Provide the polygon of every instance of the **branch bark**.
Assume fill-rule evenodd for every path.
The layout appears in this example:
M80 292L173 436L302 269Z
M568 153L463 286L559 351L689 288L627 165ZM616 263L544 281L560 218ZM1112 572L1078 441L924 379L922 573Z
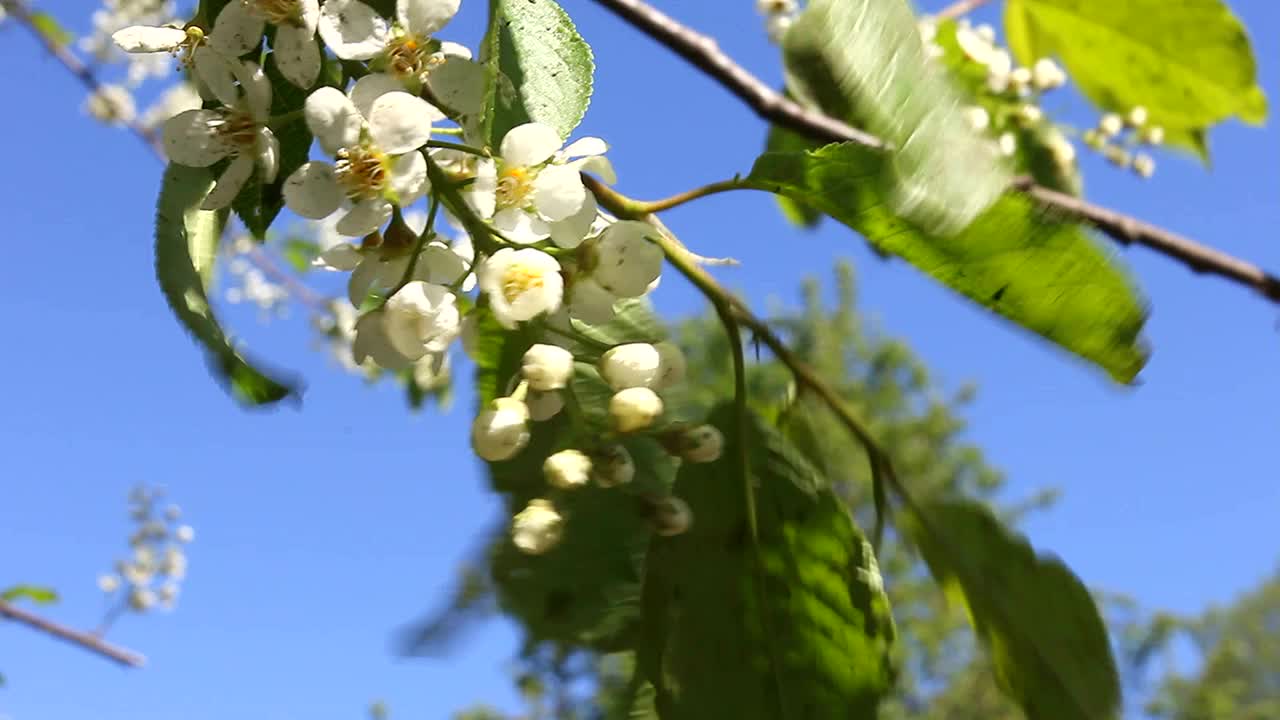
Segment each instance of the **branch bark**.
M87 632L75 630L27 611L0 599L0 618L6 618L27 626L109 659L127 667L142 667L146 661L144 657L132 651L111 645L97 635Z
M745 103L761 118L820 142L852 142L876 149L886 149L886 143L880 139L823 114L801 106L771 88L719 49L714 39L683 25L642 0L594 0L599 4L683 58L716 81ZM1271 302L1280 304L1280 279L1256 265L1129 215L1040 186L1024 179L1013 184L1009 191L1025 194L1044 207L1091 225L1119 243L1141 245L1182 263L1194 272L1215 275L1252 289Z

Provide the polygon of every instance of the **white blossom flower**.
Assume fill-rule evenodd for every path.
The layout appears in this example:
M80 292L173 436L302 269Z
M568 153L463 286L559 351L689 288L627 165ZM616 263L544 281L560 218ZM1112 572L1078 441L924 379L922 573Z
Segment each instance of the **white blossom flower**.
M166 610L172 610L176 604L179 592L179 587L173 583L166 583L159 588L158 594L158 598L162 608Z
M144 128L153 129L161 126L164 122L183 111L202 108L202 101L197 90L190 82L179 82L168 88L142 115L139 119L139 124Z
M1159 126L1150 126L1142 129L1139 134L1139 138L1143 143L1153 146L1158 146L1163 143L1165 134L1163 127Z
M1149 116L1148 110L1143 106L1135 106L1130 110L1125 119L1126 124L1134 128L1142 128L1148 122Z
M493 226L512 242L527 244L550 238L563 248L575 247L589 231L597 215L595 200L582 183L579 172L590 171L599 174L608 184L616 180L611 166L602 155L608 150L604 141L593 137L579 139L561 150L561 140L554 128L538 123L529 123L513 128L503 137L497 160L484 159L478 162L472 196L475 208L480 216L492 219Z
M352 360L359 366L365 366L367 362L372 362L375 366L390 370L400 370L409 367L412 361L393 346L387 333L384 319L385 309L380 308L363 314L357 319L354 329L354 338L351 345Z
M685 431L680 435L679 442L680 456L687 461L698 463L712 462L720 458L723 449L724 439L722 433L712 425L703 425Z
M433 390L447 386L451 378L449 353L443 352L428 353L414 363L412 375L414 384L419 388L425 391Z
M411 281L399 290L386 302L383 315L383 323L388 341L395 350L410 360L417 360L430 353L439 353L445 350L459 332L461 316L456 304L456 297L448 288L419 281Z
M1134 157L1132 163L1132 169L1136 174L1145 179L1152 177L1156 168L1156 164L1154 159L1151 155L1144 153L1137 153Z
M583 486L589 482L592 470L592 462L587 455L578 450L568 449L550 455L543 464L544 475L549 483L556 487L568 489Z
M131 123L136 115L136 108L132 94L124 87L114 84L103 84L90 94L86 101L85 108L89 115L100 122L111 125L125 125Z
M984 132L990 125L990 118L989 114L984 108L977 106L971 106L963 109L962 112L966 121L973 130L977 132Z
M629 483L633 480L635 472L634 461L626 448L620 445L612 445L597 453L593 459L593 475L598 484L604 487L610 487Z
M663 536L672 536L681 534L687 531L691 525L693 519L691 510L685 502L679 498L673 497L665 497L655 502L653 519L655 532Z
M602 355L599 366L601 376L615 391L636 387L652 387L660 374L662 358L660 352L654 346L647 343L629 343L612 347Z
M1101 117L1098 127L1099 132L1104 136L1109 138L1114 137L1122 131L1124 124L1123 118L1119 115L1115 113L1107 113Z
M1073 168L1076 161L1076 149L1073 143L1060 131L1055 128L1047 135L1046 144L1055 163L1063 168Z
M319 0L232 0L219 15L213 31L214 36L225 37L223 44L232 55L241 55L257 47L263 35L266 23L276 27L273 46L276 64L283 76L291 83L303 89L309 89L314 85L321 69L322 57L315 40L316 31L320 16Z
M479 414L473 422L471 438L473 448L478 456L488 461L493 462L510 459L520 452L528 443L530 436L527 424L530 416L528 407L523 401L510 397L496 398L488 408Z
M604 290L617 297L639 297L648 292L650 287L659 277L664 257L661 248L648 239L648 235L655 232L648 224L636 221L623 221L611 224L591 246L591 278Z
M685 357L680 348L672 343L663 341L654 345L660 357L659 372L652 386L659 390L671 387L683 381L686 375L687 365Z
M1131 167L1133 160L1133 156L1130 152L1119 146L1110 145L1103 148L1103 155L1106 160L1117 167L1122 168L1127 168Z
M1000 135L998 139L997 144L1000 154L1004 156L1011 156L1017 151L1017 139L1013 132L1005 132Z
M260 67L253 63L236 61L233 67L240 84L237 94L224 108L187 110L171 118L163 126L163 141L166 153L174 163L195 167L207 167L227 157L233 158L201 206L205 209L215 209L229 206L257 168L263 183L273 183L278 171L280 150L278 141L266 124L270 113L272 91L270 82Z
M564 523L563 518L556 510L550 501L543 499L534 499L513 518L512 531L512 539L517 548L526 553L533 554L542 554L554 547L560 540Z
M302 165L284 182L285 203L301 216L318 220L339 211L346 201L353 204L334 227L340 235L359 238L379 228L391 216L393 203L404 207L423 195L428 188L425 157L417 150L430 138L432 108L423 100L400 90L388 89L376 76L366 76L354 84L348 96L333 87L323 87L309 94L304 107L306 121L322 148L336 158L335 164L315 160Z
M174 536L177 541L183 543L189 543L193 541L195 536L194 529L189 525L181 525L175 531Z
M1043 119L1043 111L1038 105L1027 103L1019 107L1016 115L1018 122L1025 126L1032 126L1040 123Z
M619 391L612 396L609 405L609 412L616 430L622 433L631 433L648 427L663 413L663 403L660 397L649 387L631 387Z
M100 590L104 593L110 594L116 592L119 588L121 583L120 579L117 575L109 574L103 574L98 577L97 584Z
M481 291L488 296L494 317L504 328L513 329L517 323L529 320L541 314L553 312L560 307L563 297L563 280L559 263L550 255L532 248L513 249L504 247L485 260L478 272L478 283Z
M537 391L531 390L526 399L526 403L529 409L531 420L541 422L551 419L563 409L565 403L562 393L558 391Z
M160 566L161 573L173 579L181 579L185 577L187 568L187 558L180 548L176 547L169 547L166 550Z
M132 609L139 612L144 612L154 606L157 600L155 593L148 588L142 587L134 587L129 595L129 603Z
M1049 58L1041 58L1034 63L1031 69L1033 86L1040 91L1045 91L1055 89L1065 85L1067 78L1065 71L1053 60Z
M1010 71L1008 75L1009 83L1018 95L1025 94L1030 87L1033 81L1033 75L1031 69L1024 67L1017 67ZM1004 51L1007 57L1007 51Z
M574 372L574 358L571 352L561 347L547 344L534 344L523 354L521 374L528 383L531 390L540 391L549 391L562 389L567 385Z
M239 19L240 8L233 2L226 6L215 21L213 30L207 34L200 27L145 26L141 25L126 27L113 33L112 41L127 53L155 53L166 52L180 58L181 64L192 69L196 78L225 104L230 104L236 97L232 65L236 57L246 52L243 48L246 42ZM228 15L228 22L220 25L223 14ZM253 44L262 38L260 32Z

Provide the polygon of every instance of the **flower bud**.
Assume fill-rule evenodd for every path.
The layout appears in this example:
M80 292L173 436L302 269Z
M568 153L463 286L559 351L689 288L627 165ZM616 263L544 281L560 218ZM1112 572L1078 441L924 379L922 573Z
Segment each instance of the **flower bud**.
M1012 70L1009 75L1009 79L1010 83L1017 92L1021 93L1031 86L1033 79L1033 75L1031 69L1024 67L1019 67Z
M712 462L720 458L723 449L724 439L722 433L715 427L711 425L702 425L683 432L679 438L680 456L687 461L698 463Z
M103 574L98 577L97 584L101 591L108 594L113 593L120 588L120 577L110 574Z
M622 445L613 445L595 455L593 466L593 475L599 485L609 487L626 484L633 480L635 472L635 465L629 452Z
M479 414L473 423L471 440L473 449L480 458L492 462L510 459L522 450L528 443L530 436L527 425L530 416L529 409L523 401L508 397L495 399L488 408Z
M573 374L574 360L572 353L562 347L546 344L535 344L524 353L522 364L522 376L528 381L530 389L536 391L550 391L564 388Z
M563 518L549 501L542 499L534 499L514 517L511 530L513 543L522 551L529 554L543 554L557 544L561 536L563 527Z
M1156 167L1154 158L1145 153L1139 153L1133 158L1132 169L1136 174L1145 179L1149 178L1154 174Z
M135 587L131 592L129 596L129 603L132 609L139 612L143 612L154 606L156 602L156 594L151 590L144 587Z
M663 536L672 536L681 534L687 531L691 525L693 520L691 510L683 500L675 497L667 497L659 500L655 503L653 520L655 532Z
M592 469L592 462L583 452L572 449L566 449L558 452L548 457L543 465L544 475L549 483L556 487L568 489L583 486L589 481Z
M1043 119L1043 112L1041 108L1034 104L1027 103L1020 106L1017 112L1017 121L1024 126L1033 126L1039 124Z
M1158 146L1163 143L1165 134L1163 127L1159 126L1151 126L1142 129L1139 135L1141 141L1147 145Z
M1124 124L1123 120L1118 114L1112 113L1107 113L1100 119L1098 127L1099 132L1105 137L1113 137L1119 134L1123 128Z
M1065 73L1055 61L1049 58L1041 58L1035 62L1032 68L1032 83L1037 90L1043 91L1055 89L1065 84L1067 78Z
M610 400L609 411L616 429L622 433L629 433L649 427L663 413L663 403L660 397L652 390L646 387L630 387L617 392Z
M652 283L659 277L664 256L663 250L648 239L648 235L658 232L647 224L636 221L618 221L606 229L594 246L594 260L592 277L599 286L617 297L638 297L645 294Z
M599 366L601 375L614 390L622 390L628 388L651 386L660 374L662 358L660 351L648 343L630 343L613 347L602 356Z
M678 346L669 342L660 342L653 346L657 351L660 359L658 373L653 387L660 390L671 387L683 381L686 375L687 366L685 356Z
M530 391L525 399L532 420L539 422L549 420L560 412L565 405L562 393L558 391L541 392L537 391Z
M175 530L175 538L178 542L185 543L193 542L194 536L194 529L188 525L182 525Z
M976 132L983 132L989 128L990 124L990 116L987 110L979 106L971 106L963 109L962 114L969 126Z
M1130 111L1126 117L1126 122L1130 127L1139 128L1145 126L1149 118L1148 110L1143 106L1135 106Z

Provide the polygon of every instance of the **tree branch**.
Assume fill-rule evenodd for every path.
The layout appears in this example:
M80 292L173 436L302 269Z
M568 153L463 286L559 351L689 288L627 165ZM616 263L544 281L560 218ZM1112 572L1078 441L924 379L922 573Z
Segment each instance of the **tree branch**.
M713 39L683 25L641 0L594 0L599 4L662 44L714 79L750 107L762 119L797 132L819 142L851 142L877 149L887 147L884 141L828 116L805 108L772 89L720 50ZM1270 301L1280 303L1280 279L1258 266L1131 216L1020 179L1010 191L1025 194L1042 206L1091 225L1121 244L1138 244L1178 261L1195 272L1216 275L1253 289Z
M957 0L932 16L938 20L955 19L961 17L978 8L988 3L990 0Z
M7 618L107 658L127 667L142 667L146 659L137 653L111 645L100 637L91 633L75 630L36 615L0 599L0 618Z

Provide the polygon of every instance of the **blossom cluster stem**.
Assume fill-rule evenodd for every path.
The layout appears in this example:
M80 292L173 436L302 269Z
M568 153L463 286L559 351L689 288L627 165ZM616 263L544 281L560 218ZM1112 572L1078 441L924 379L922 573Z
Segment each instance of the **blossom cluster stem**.
M0 618L13 621L67 642L116 662L127 667L140 667L146 662L144 657L132 651L118 647L108 643L96 634L73 629L42 617L0 599Z

